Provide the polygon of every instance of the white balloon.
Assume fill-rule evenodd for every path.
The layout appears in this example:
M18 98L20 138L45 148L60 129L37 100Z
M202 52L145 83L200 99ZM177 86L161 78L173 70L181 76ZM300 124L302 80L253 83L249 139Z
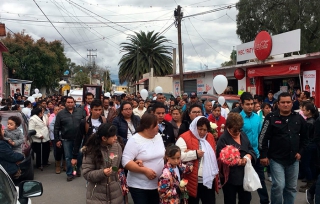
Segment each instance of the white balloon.
M226 77L223 75L217 75L213 80L213 86L217 93L218 94L222 94L224 92L228 85L228 81Z
M110 97L110 92L107 92L103 95L106 97Z
M146 89L142 89L140 92L140 94L143 100L146 100L148 96L148 91Z
M35 101L35 98L32 96L30 96L26 99L32 103L36 102Z
M163 93L163 91L162 87L158 86L155 88L155 93L158 94L159 93Z
M223 96L219 96L218 101L221 106L225 103L225 98Z
M36 88L35 90L35 94L38 94L39 93L39 89Z

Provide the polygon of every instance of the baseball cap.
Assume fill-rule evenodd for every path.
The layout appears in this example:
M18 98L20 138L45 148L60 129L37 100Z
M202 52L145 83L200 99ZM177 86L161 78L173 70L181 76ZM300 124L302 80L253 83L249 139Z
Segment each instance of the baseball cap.
M195 92L191 92L193 93L190 93L190 98L195 97L197 97L197 94Z
M187 96L188 96L188 93L185 93L182 95Z

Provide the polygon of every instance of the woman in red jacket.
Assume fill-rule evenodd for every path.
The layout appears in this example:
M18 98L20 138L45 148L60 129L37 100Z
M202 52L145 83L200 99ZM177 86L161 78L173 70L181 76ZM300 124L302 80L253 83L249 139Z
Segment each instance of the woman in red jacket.
M212 109L212 114L209 115L208 120L211 122L216 124L217 125L216 132L214 135L214 136L217 141L219 137L223 134L226 122L226 119L222 116L221 115L221 105L219 104L215 104Z

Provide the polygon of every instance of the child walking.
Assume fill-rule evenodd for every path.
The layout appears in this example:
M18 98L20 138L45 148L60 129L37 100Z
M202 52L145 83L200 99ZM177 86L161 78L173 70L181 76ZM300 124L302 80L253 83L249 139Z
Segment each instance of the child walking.
M188 199L187 192L185 186L187 182L185 179L182 183L181 181L184 175L191 172L193 166L191 162L181 165L181 151L179 147L175 145L167 146L165 154L166 163L163 169L162 174L159 178L158 186L158 190L160 198L160 204L177 204L182 203L186 204Z
M12 147L13 151L20 153L22 153L22 148L21 146L24 142L24 137L21 130L18 128L21 124L21 120L19 117L15 116L10 116L8 119L7 125L7 129L5 131L4 135L4 139L8 141L8 142Z

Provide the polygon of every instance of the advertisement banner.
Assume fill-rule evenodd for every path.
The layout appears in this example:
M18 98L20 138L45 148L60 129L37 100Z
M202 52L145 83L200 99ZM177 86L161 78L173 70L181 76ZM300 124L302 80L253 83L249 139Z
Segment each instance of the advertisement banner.
M283 33L277 35L271 36L272 40L272 49L270 55L271 56L277 55L285 53L289 53L297 51L300 51L301 31L302 30L299 29L295 30ZM239 45L236 46L237 52L237 62L255 59L258 57L255 54L254 46L255 40L250 42ZM262 42L263 47L264 46L264 42Z
M30 96L31 90L31 84L24 84L24 91L23 95L27 97Z
M197 79L197 94L201 94L199 95L204 94L202 93L206 91L204 83L204 80L202 79Z
M311 70L313 71L304 71L303 74L303 91L307 91L310 92L310 97L314 97L314 98L316 97L315 92L316 94L315 90L316 88L315 84L316 86L316 70Z
M20 94L22 90L22 84L21 83L19 84L12 84L11 82L10 87L10 96L13 97L14 97L14 93L16 93L16 89L20 89Z
M255 77L264 76L283 76L288 75L299 74L300 72L300 64L292 64L290 65L276 66L272 67L260 68L248 68L247 71L247 76L251 78Z

